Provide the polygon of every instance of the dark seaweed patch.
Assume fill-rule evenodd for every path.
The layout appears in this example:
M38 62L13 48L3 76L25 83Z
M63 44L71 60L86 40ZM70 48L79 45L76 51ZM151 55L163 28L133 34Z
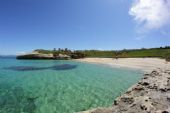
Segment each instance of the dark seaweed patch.
M56 70L67 70L74 69L78 66L77 65L63 64L62 65L58 65L51 67L51 69Z
M44 70L48 69L57 70L68 70L73 69L77 67L77 65L65 64L60 64L62 65L58 65L47 67L41 67L27 66L19 66L5 67L4 69L16 71L29 71Z
M47 69L42 67L26 66L13 66L11 67L5 67L4 69L18 71L29 71L42 70Z

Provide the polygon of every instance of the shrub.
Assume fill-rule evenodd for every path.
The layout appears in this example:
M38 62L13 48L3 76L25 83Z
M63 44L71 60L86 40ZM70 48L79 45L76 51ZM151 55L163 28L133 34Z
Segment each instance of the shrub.
M170 53L167 53L165 56L165 60L170 62Z

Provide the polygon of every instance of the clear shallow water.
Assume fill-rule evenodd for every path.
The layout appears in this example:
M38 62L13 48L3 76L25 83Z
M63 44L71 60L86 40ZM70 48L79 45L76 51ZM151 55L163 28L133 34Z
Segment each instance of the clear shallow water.
M97 107L111 106L115 98L120 95L120 93L125 91L142 77L142 72L138 70L123 69L117 68L111 68L107 66L102 66L100 65L83 63L70 61L58 61L40 60L36 61L30 60L3 59L0 59L0 113L71 113L89 109Z

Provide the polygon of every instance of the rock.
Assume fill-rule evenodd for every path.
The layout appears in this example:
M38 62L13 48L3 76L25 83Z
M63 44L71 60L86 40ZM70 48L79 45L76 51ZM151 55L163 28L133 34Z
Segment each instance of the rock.
M170 70L165 70L164 74L165 73L170 73Z
M152 71L151 74L152 75L158 75L160 74L156 71Z
M130 104L132 104L134 101L133 97L127 97L129 96L125 97L122 97L121 100L122 101L125 103Z
M144 76L150 76L150 74L144 74Z
M167 97L167 99L170 103L170 97Z
M138 85L138 86L132 89L133 90L135 90L140 91L145 89L142 87L142 86Z
M118 104L116 100L114 100L114 105L117 105Z
M148 77L144 77L143 79L148 79Z
M159 88L155 85L153 86L149 86L146 88L153 89L157 90Z
M137 105L136 104L133 104L129 107L133 107Z
M52 59L63 60L67 60L72 58L68 55L62 54L57 55L49 54L47 54L41 53L37 51L34 51L34 52L23 55L21 55L17 56L17 59Z
M53 54L44 54L37 52L34 51L34 52L23 55L21 55L17 56L17 59L54 59Z
M147 110L147 107L144 105L140 105L140 108L143 110Z
M167 92L167 89L165 88L160 88L159 90L162 92Z
M71 57L67 55L63 54L59 54L59 55L55 57L58 59L71 59Z
M146 86L150 84L147 82L143 82L140 84Z
M167 111L162 111L162 113L170 113Z
M132 91L127 91L126 94L130 94L131 92Z

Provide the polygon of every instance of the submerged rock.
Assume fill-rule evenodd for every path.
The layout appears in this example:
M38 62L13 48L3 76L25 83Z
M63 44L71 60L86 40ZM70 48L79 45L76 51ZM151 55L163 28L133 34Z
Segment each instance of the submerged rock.
M42 67L28 66L19 66L5 67L4 69L16 71L31 71L44 70L48 69L57 70L68 70L73 69L77 67L77 65L67 64L59 64L61 65L56 65L48 67Z
M56 70L66 70L73 69L77 67L77 65L66 64L62 64L60 65L52 66L51 69Z
M5 67L4 69L18 71L29 71L42 70L47 69L42 67L26 66L13 66L11 67Z

